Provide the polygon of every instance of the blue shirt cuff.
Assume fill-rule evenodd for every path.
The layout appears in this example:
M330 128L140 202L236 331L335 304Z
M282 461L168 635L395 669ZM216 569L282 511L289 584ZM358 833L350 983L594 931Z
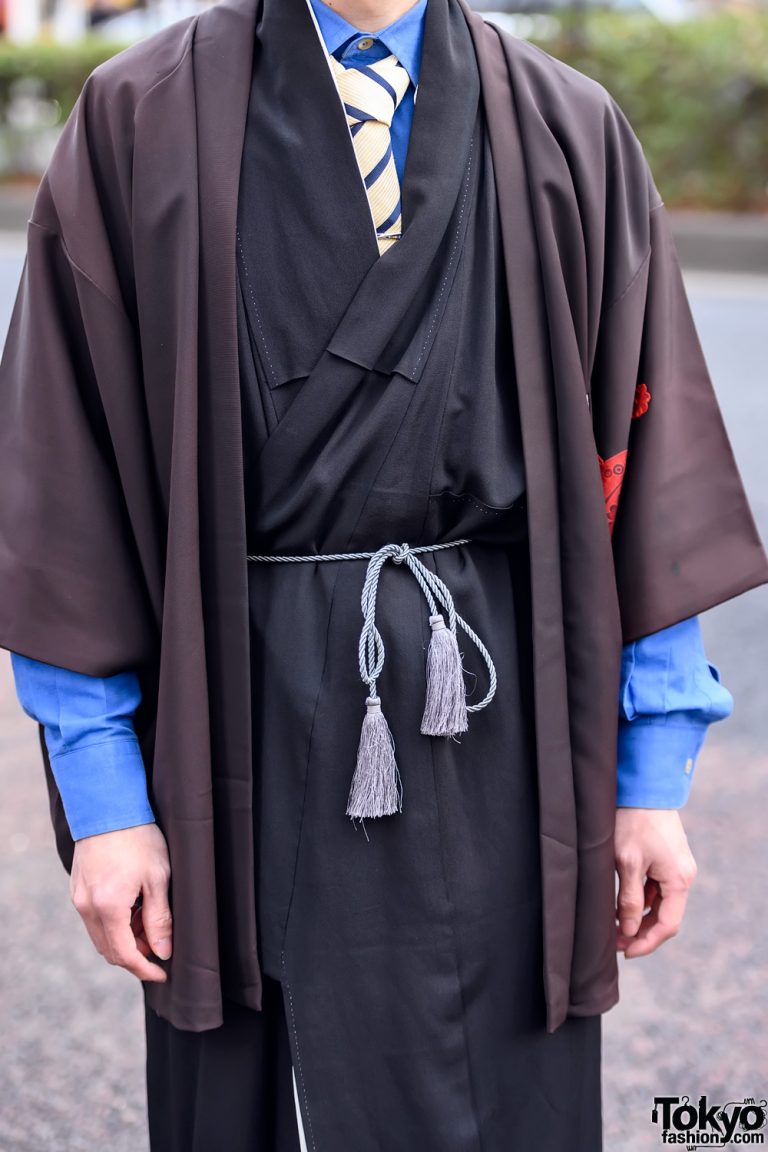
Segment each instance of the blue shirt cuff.
M670 715L649 718L637 717L631 721L619 720L616 805L622 807L667 808L680 808L687 802L695 769L696 760L708 728L707 722L692 720Z
M121 736L98 741L50 756L51 768L58 787L72 838L76 841L89 836L154 822L155 818L148 798L146 773L138 740L135 736Z

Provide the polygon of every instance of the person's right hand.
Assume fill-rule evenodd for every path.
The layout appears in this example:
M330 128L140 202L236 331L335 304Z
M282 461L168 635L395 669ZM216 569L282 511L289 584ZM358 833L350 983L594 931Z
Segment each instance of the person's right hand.
M170 958L172 947L172 920L169 903L170 862L165 838L157 825L152 823L83 838L76 842L70 882L70 898L81 917L98 952L111 964L123 967L143 981L166 982L167 973L148 958L153 954L164 961ZM133 908L140 895L141 907Z

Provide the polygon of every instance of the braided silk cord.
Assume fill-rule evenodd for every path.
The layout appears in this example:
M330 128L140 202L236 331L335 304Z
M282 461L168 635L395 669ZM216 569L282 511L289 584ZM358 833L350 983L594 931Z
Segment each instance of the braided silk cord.
M417 554L438 551L470 542L467 538L446 543L412 548L407 543L385 545L376 551L334 554L314 554L294 556L270 555L266 556L248 555L247 561L281 563L352 560L365 559L369 560L361 598L361 605L364 621L359 644L359 663L361 679L369 688L370 698L377 698L376 685L383 668L385 656L384 644L375 622L376 606L379 578L385 563L390 559L396 564L406 563L421 588L433 617L441 613L438 605L444 609L448 618L448 626L455 636L458 624L475 645L486 663L489 675L489 689L483 701L467 706L467 712L476 712L486 707L494 697L497 685L496 670L490 654L475 632L456 611L451 593L445 584L417 558Z

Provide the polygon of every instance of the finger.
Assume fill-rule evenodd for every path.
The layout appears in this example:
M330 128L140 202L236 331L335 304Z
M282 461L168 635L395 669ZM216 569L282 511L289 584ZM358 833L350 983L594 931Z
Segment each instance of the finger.
M125 969L142 980L154 982L165 982L167 975L160 966L151 962L141 953L132 930L129 916L121 913L107 912L102 914L102 923L107 941L107 950L106 957L109 962Z
M625 953L625 958L632 958L633 956L642 955L643 953L634 949L630 950L630 945L634 945L639 938L642 939L646 936L650 928L657 922L658 916L658 912L661 902L661 896L659 893L653 901L648 912L644 915L641 929L633 937L622 937L622 949Z
M620 934L627 937L634 937L640 927L644 906L644 886L645 874L641 857L636 855L616 861L620 879L617 901L617 916Z
M644 901L645 903L644 912L648 912L653 906L655 902L661 895L658 881L651 877L647 877L644 889Z
M141 911L144 936L155 955L164 960L169 959L172 953L172 916L168 899L168 886L167 879L161 878L156 883L144 885Z
M135 937L136 947L142 956L150 960L153 958L154 954L151 948L145 939L141 936Z
M644 903L643 916L645 920L648 914L653 908L656 901L660 899L660 894L657 881L655 879L648 877L644 887ZM616 940L616 950L624 952L631 940L635 939L637 934L630 936L622 933L617 925Z
M133 911L131 922L131 927L136 941L136 945L141 954L147 958L151 958L153 954L145 935L141 918L141 909L138 908Z
M640 930L625 952L627 959L648 954L654 951L664 942L678 933L684 914L688 896L688 889L676 888L671 890L662 891L659 898L655 901L651 911L644 920Z

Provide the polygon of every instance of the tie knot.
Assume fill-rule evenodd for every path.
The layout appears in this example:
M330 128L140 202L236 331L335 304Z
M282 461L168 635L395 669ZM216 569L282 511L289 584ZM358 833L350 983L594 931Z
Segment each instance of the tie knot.
M393 53L384 58L368 64L347 68L333 56L329 57L350 124L373 120L390 127L395 112L406 92L410 83L409 73L399 62Z

